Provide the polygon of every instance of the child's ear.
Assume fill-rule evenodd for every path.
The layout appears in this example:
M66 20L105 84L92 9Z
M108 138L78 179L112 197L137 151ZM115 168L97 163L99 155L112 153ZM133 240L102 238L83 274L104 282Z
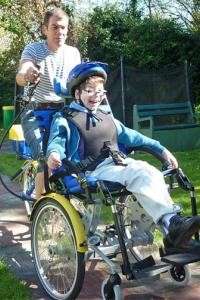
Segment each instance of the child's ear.
M75 99L79 100L80 98L80 92L77 88L75 91Z

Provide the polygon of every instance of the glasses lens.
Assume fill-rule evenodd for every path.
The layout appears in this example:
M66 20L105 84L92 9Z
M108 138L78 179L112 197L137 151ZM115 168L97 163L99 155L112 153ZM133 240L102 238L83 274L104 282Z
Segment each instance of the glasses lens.
M107 91L105 90L99 90L95 91L97 90L88 89L87 90L83 90L89 95L87 96L93 96L97 95L101 96L101 97L105 95Z

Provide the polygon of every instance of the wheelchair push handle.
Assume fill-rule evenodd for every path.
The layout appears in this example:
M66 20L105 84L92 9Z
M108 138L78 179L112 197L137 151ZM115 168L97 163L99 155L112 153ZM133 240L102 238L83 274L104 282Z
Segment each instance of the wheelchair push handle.
M181 168L172 169L172 168L167 167L167 165L164 165L162 169L162 174L163 172L164 177L175 177L179 187L186 191L194 191L194 187L192 183L187 176L186 176Z
M32 97L38 84L40 83L38 81L35 85L35 83L28 83L27 96L29 99Z

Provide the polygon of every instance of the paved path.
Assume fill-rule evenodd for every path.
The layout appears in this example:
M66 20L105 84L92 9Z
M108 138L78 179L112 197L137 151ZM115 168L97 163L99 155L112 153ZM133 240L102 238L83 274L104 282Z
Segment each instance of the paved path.
M25 211L23 202L10 194L0 185L0 257L4 257L7 261L11 270L15 273L17 277L24 280L31 291L32 299L37 300L45 300L50 298L45 295L43 290L38 286L34 268L32 263L30 247L30 224ZM197 264L193 269L192 283L188 287L182 288L178 288L171 282L166 274L162 276L161 280L137 283L133 282L130 288L130 283L123 284L124 288L123 291L125 300L200 300L200 265ZM97 300L101 299L100 292L101 284L107 273L105 267L102 263L95 261L87 262L87 270L83 288L78 300ZM18 187L12 183L11 187L17 192ZM4 179L9 183L8 182L7 178Z

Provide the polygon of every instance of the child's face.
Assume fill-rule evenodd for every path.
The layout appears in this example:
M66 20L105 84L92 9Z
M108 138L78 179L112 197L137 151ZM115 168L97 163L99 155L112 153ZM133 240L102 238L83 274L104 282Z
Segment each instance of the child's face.
M106 92L104 89L104 86L102 82L91 82L86 84L85 88L80 91L76 90L76 91L75 95L76 99L82 100L83 103L86 108L93 111L94 110L96 110L101 103L105 96Z

